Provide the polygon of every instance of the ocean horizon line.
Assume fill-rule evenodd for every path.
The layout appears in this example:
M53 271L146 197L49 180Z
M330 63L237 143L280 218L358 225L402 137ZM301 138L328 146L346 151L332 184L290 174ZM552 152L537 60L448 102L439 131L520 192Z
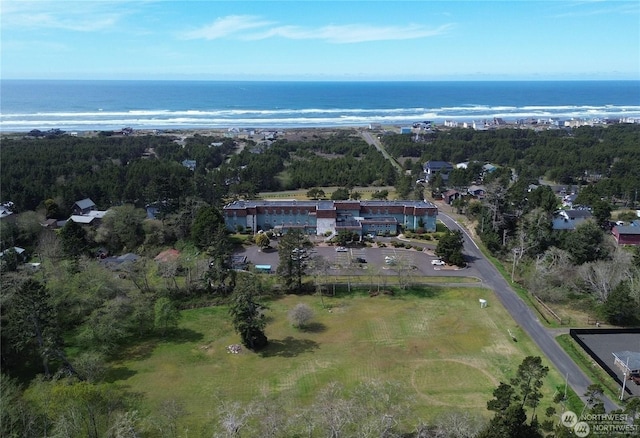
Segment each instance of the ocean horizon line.
M348 84L361 83L471 83L520 82L524 83L533 82L548 82L552 83L575 82L636 82L640 83L640 79L628 78L497 78L489 79L485 78L445 79L356 79L337 79L306 79L302 78L294 79L256 79L244 79L240 78L228 79L214 78L210 79L184 78L141 78L137 79L125 78L0 78L0 83L5 82L117 82L184 82L225 83L344 83Z

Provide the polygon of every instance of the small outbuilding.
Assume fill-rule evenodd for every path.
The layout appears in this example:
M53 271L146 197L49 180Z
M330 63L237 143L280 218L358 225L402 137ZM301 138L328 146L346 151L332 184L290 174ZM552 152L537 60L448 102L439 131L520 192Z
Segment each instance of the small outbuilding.
M640 226L635 226L631 225L627 226L622 225L617 225L612 228L612 233L618 245L640 245Z

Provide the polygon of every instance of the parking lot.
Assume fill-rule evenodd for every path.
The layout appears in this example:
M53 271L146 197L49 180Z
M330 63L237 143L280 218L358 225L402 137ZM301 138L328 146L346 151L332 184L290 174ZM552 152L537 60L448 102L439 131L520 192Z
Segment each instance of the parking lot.
M572 336L577 337L588 347L587 353L596 359L596 356L600 361L600 365L611 375L622 379L622 371L614 363L614 359L613 352L630 351L640 352L640 334L637 329L629 329L627 334L624 329L610 330L604 329L600 330L580 329L572 331ZM640 397L640 385L627 381L626 388L629 394Z
M346 247L346 251L337 251L335 246L327 246L322 244L310 250L310 255L322 257L329 263L332 271L339 275L343 271L352 275L371 275L373 271L377 274L397 275L411 269L411 275L424 276L453 276L478 277L477 273L472 264L463 269L446 266L434 266L431 262L437 258L429 250L421 251L414 249L395 248L389 245L381 248L375 247ZM272 249L260 252L257 246L246 247L236 254L247 256L247 262L254 265L268 265L272 266L272 272L276 272L279 262L279 257L277 249L277 241L271 243Z

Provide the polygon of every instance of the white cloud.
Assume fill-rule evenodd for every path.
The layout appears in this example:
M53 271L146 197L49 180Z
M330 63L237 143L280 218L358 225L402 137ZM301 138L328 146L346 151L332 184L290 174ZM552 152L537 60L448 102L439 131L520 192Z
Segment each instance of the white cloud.
M614 2L603 0L592 0L586 1L585 0L566 5L571 8L571 10L565 13L561 13L554 16L557 18L570 18L591 16L615 14L620 14L624 15L631 14L640 14L640 4L636 1L624 1Z
M260 19L259 17L243 15L232 15L216 19L212 24L182 34L184 39L204 39L209 40L221 38L235 34L242 34L247 30L265 27L272 24L272 22Z
M1 4L2 10L2 24L4 28L37 29L43 28L58 29L80 32L86 32L109 29L116 25L123 16L127 13L124 9L118 8L118 2L97 2L89 1L79 2L49 1L43 0L39 1L27 0L18 1L14 0L2 0Z
M184 33L182 38L189 39L204 39L209 40L226 37L233 37L244 40L259 40L276 37L295 40L312 39L321 40L331 43L356 43L373 41L396 40L405 40L429 37L445 33L453 27L450 23L436 28L430 28L417 24L411 24L404 26L376 26L364 24L330 25L318 27L306 27L291 25L276 25L272 22L253 16L227 16L216 20L212 24Z

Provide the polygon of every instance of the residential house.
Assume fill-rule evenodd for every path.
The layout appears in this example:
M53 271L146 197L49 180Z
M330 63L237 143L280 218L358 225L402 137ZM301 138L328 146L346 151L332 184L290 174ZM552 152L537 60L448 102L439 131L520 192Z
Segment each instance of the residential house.
M20 259L24 262L26 258L25 249L20 247L14 247L11 249L13 249ZM1 251L0 254L0 258L4 257L4 255L10 250L8 249L4 251Z
M487 163L482 166L482 170L485 175L489 173L491 173L497 170L497 166L491 163Z
M472 196L478 199L483 199L486 195L486 189L484 186L476 185L471 185L467 190L468 193Z
M566 208L572 208L578 196L577 194L570 194L564 196L562 202L562 206Z
M445 192L442 196L443 196L443 200L448 204L452 204L455 200L462 198L462 194L458 191L454 189Z
M575 230L576 227L587 220L592 219L592 214L590 210L586 209L578 209L576 210L560 210L556 215L552 221L552 228L555 230Z
M160 252L154 259L154 261L162 263L174 262L178 260L180 256L180 252L176 249L167 249L167 250Z
M453 170L453 166L450 162L431 160L424 163L423 170L425 174L425 180L430 181L434 178L437 173L440 173L444 181L448 180L449 173Z
M140 259L140 256L132 253L128 253L123 255L115 257L110 257L100 258L99 261L104 264L108 268L113 270L117 270L127 265L131 264Z
M89 198L85 198L85 199L75 202L72 208L72 215L84 215L89 213L90 211L97 210L96 204Z
M58 221L56 224L57 227L63 227L66 223L69 220L82 225L94 225L100 222L102 218L106 215L107 211L98 210L94 202L91 199L87 198L76 202L73 206L71 217L66 221ZM53 225L49 223L48 227L53 227Z
M0 208L0 219L3 219L13 214L13 213L9 207L5 205L1 205Z
M192 171L194 171L196 167L196 160L194 160L184 159L181 164L185 167Z
M487 130L487 127L485 121L473 121L472 126L473 129L477 131L483 131Z
M54 229L58 227L58 222L56 219L50 218L52 219L47 219L43 222L41 224L42 227L49 229Z

